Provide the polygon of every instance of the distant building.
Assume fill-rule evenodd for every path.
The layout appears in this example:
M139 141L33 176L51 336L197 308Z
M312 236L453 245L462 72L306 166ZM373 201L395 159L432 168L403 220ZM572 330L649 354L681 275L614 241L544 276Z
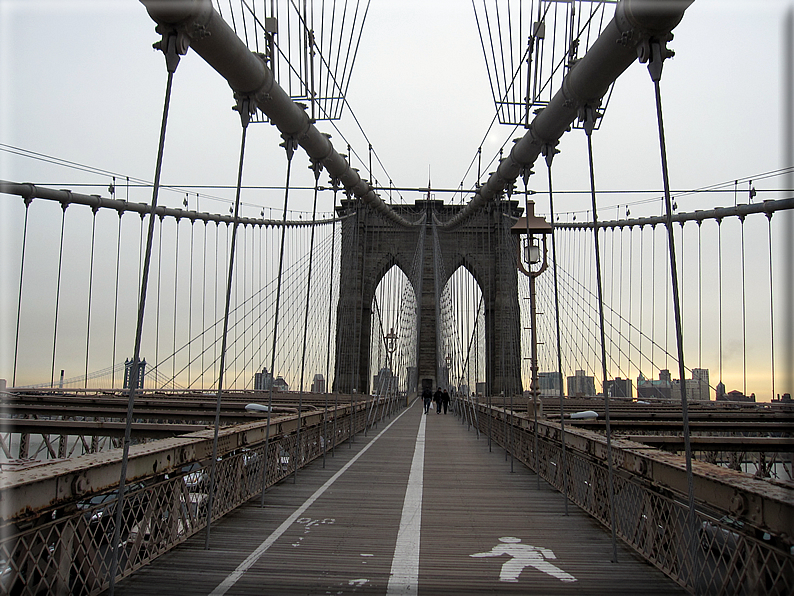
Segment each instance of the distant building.
M710 394L709 373L709 369L694 368L692 371L692 392L691 399L701 401L710 401ZM690 400L690 381L687 381L687 396Z
M476 394L479 395L483 395L484 397L486 390L486 383L484 382L476 382Z
M323 375L317 372L314 376L311 388L311 393L325 393L326 389L326 385L325 380Z
M585 375L585 370L576 370L574 376L567 377L567 393L569 397L596 396L595 385L595 380L593 376Z
M685 386L687 401L710 401L709 374L708 369L692 369L693 378L685 380ZM673 387L671 397L674 399L680 399L681 393L680 381L676 379L672 381Z
M289 391L289 386L280 374L276 379L272 381L273 389L279 391L285 392Z
M269 391L273 382L273 374L268 372L267 368L263 368L264 371L255 373L254 380L254 390L261 391Z
M749 396L744 395L741 391L733 390L717 398L718 401L746 402L755 402L756 400L755 394L753 393Z
M555 371L556 372L538 372L538 388L541 396L546 397L552 397L559 396L562 383L562 377L560 373Z
M670 399L672 394L672 386L669 371L665 369L660 371L658 380L646 379L641 372L637 379L637 399Z
M633 398L633 382L629 379L623 379L619 377L615 377L615 379L609 380L606 383L606 390L611 397L622 397Z

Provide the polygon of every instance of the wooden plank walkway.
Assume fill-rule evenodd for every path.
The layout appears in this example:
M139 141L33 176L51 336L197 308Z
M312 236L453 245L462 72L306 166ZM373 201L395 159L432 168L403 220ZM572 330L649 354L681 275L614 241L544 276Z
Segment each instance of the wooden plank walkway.
M466 595L494 594L661 595L686 593L663 574L618 544L618 563L611 562L612 551L609 532L572 504L565 517L563 496L541 481L539 490L536 476L516 461L513 473L502 449L466 429L454 415L423 414L421 404L415 405L338 449L323 469L321 459L299 473L296 484L290 478L268 491L264 509L256 498L212 526L210 550L204 550L204 531L115 586L116 594L317 595L375 594ZM418 444L424 448L423 468L418 476L414 456ZM417 580L411 581L412 555L419 544ZM422 512L419 520L410 517L411 507Z

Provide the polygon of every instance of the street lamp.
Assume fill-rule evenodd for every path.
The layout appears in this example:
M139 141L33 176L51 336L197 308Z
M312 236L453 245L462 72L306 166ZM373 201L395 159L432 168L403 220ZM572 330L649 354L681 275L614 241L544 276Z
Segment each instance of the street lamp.
M534 202L527 200L525 204L525 216L520 218L511 229L512 234L520 235L527 234L527 240L526 248L522 259L521 248L523 243L519 237L517 263L519 270L529 278L531 329L531 380L530 391L533 398L534 420L534 438L535 466L539 484L538 428L537 424L538 410L538 397L539 391L538 382L537 344L535 279L547 268L546 249L546 236L552 232L552 227L545 219L534 215ZM532 269L541 263L540 268ZM542 239L542 251L540 243Z
M519 236L527 234L526 246L519 240L518 245L517 265L520 271L529 278L531 326L531 392L535 401L538 393L538 382L536 316L536 303L535 280L547 267L546 236L551 233L551 225L543 218L534 215L534 201L526 201L526 215L519 218L515 225L511 228L511 233Z

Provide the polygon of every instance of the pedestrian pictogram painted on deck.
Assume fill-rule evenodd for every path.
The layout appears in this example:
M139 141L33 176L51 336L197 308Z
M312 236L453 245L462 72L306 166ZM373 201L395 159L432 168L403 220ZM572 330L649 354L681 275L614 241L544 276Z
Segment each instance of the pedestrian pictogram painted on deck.
M500 537L500 542L489 551L470 555L472 557L495 557L506 555L511 556L502 566L499 580L503 582L517 582L520 574L526 566L530 566L564 582L576 582L576 578L548 561L557 557L551 549L521 543L521 539L514 537Z

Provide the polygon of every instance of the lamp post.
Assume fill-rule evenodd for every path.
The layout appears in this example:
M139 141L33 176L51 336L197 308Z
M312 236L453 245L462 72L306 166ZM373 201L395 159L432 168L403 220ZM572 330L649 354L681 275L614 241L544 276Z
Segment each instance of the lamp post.
M518 246L517 264L520 271L529 278L531 330L531 378L530 391L532 395L534 415L534 444L536 472L539 488L540 478L538 447L538 429L537 425L538 407L538 381L536 307L535 279L547 268L546 236L551 233L551 226L545 219L534 215L534 202L526 200L525 216L520 218L512 228L511 233L519 235L527 234L527 242L525 246L519 237Z
M398 335L394 331L392 326L389 333L384 336L386 353L386 367L389 371L388 384L386 391L387 395L391 395L392 392L396 390L397 381L396 381L393 363L393 354L396 350L396 340L398 339Z

